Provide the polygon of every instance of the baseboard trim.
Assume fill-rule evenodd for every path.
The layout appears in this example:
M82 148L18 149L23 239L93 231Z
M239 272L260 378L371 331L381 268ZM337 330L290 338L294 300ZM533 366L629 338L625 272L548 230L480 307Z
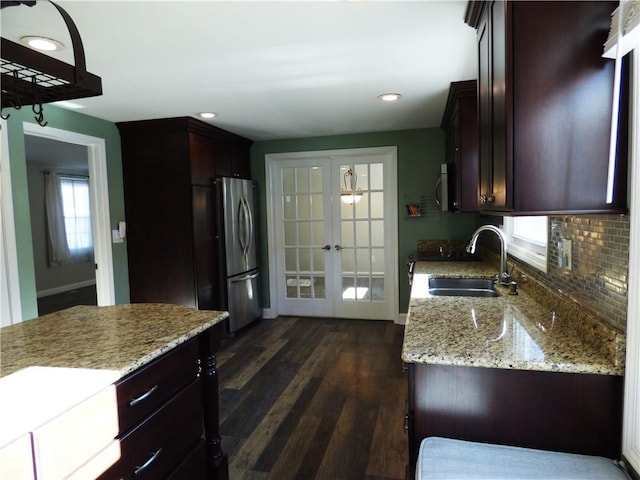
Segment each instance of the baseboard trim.
M273 319L278 318L274 311L270 308L266 308L262 310L262 318L267 319ZM406 324L407 317L407 313L399 313L394 320L393 320L395 324L402 325Z
M96 285L96 279L90 280L64 285L48 289L37 291L37 298L41 298L62 293L80 288Z
M275 312L270 308L266 308L262 310L262 318L267 319L272 319L276 318Z

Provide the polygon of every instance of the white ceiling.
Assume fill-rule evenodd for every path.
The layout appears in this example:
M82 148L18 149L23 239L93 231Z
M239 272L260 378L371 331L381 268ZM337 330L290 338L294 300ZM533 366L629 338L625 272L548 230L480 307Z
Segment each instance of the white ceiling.
M62 1L57 2L70 14L80 31L89 72L102 77L103 96L73 101L85 107L78 111L113 122L192 115L202 111L215 111L219 116L209 123L254 140L261 140L432 127L439 127L450 82L477 78L475 31L463 21L467 1L290 1L286 2L148 1ZM54 38L68 46L57 57L72 64L70 39L61 17L49 3L41 1L34 7L19 6L2 9L2 36L15 41L22 36L36 34ZM375 99L379 94L395 91L404 95L400 101L390 105Z

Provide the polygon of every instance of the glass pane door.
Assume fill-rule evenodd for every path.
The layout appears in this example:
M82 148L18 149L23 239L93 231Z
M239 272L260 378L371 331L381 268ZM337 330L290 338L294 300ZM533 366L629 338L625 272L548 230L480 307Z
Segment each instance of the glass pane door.
M362 190L360 200L353 204L341 202L341 207L342 287L342 299L346 301L367 302L384 300L384 213L383 208L384 200L382 164L373 164L355 165L354 169L358 179L357 187ZM349 169L349 165L342 165L340 169L341 175Z
M325 152L308 152L300 154L302 158L292 158L296 154L287 154L287 158L277 161L273 168L272 192L273 218L267 220L268 227L274 232L276 299L278 313L282 315L331 316L347 318L394 319L397 309L397 198L395 182L395 153L373 153L361 154L362 149Z
M282 198L283 212L286 298L326 299L324 255L326 251L324 247L324 225L323 186L323 168L319 166L310 167L287 167L282 170L283 192Z
M361 315L365 318L370 318L385 310L383 303L387 300L386 284L387 268L385 229L385 189L384 166L382 162L375 161L371 163L340 164L339 170L343 183L339 205L339 238L337 244L341 255L340 262L340 277L338 281L341 286L337 307L339 314L344 316ZM357 196L344 195L350 184L343 180L351 167L355 176Z
M328 181L328 167L315 159L294 162L284 162L276 175L276 187L278 207L275 211L273 227L279 229L279 239L281 259L278 271L279 295L285 308L282 313L297 315L330 315L332 306L328 299L327 284L327 255L330 254L331 225L324 217L331 212L331 199L325 195L325 188Z

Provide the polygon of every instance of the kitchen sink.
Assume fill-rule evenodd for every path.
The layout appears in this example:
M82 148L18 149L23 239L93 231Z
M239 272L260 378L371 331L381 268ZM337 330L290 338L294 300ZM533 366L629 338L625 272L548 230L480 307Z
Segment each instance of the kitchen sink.
M494 279L478 278L458 278L447 277L443 278L430 278L428 291L431 296L461 296L484 297L496 297L500 295L494 290Z

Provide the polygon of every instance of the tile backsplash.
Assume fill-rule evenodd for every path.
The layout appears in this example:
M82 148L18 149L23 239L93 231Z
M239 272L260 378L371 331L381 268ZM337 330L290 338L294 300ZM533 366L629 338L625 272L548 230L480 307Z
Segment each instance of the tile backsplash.
M598 318L623 330L626 328L628 263L630 219L628 215L577 215L573 216L549 216L548 270L546 274L515 260L521 270L556 292L561 291L563 295L595 314ZM563 264L562 239L571 240L572 250L571 269Z

